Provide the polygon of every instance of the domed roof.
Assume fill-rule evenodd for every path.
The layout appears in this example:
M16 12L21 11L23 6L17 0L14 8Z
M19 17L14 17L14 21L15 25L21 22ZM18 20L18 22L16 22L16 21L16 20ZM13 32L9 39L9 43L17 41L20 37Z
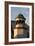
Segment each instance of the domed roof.
M25 16L24 18L23 14L20 13L16 18L20 18L25 19Z

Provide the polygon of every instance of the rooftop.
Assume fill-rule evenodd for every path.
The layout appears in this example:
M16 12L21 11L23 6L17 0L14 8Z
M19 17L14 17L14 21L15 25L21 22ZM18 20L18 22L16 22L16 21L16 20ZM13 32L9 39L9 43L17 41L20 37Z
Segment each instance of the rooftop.
M24 14L19 13L21 14L17 14L19 15L15 18L21 18L25 20L26 18L22 15Z

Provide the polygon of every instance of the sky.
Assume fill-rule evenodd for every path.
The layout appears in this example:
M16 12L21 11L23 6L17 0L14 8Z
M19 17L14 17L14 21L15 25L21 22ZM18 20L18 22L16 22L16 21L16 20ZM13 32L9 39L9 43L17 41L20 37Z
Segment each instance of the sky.
M22 13L20 14L24 14L23 15L26 19L25 24L26 22L29 26L29 8L23 7L11 7L11 20L15 20L16 16L18 16L18 14Z

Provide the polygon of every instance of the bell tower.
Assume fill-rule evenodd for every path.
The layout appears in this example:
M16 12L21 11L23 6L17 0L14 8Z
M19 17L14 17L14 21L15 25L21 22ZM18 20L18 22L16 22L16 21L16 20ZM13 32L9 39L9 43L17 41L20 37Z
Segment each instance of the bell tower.
M17 35L19 38L19 35L23 35L24 33L23 24L25 24L25 20L26 20L22 14L19 14L16 18L16 25L14 31L14 39Z

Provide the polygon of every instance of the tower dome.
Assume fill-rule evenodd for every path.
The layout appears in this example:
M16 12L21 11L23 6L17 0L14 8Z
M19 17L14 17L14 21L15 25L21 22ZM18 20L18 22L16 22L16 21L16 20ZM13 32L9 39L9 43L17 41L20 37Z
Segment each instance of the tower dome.
M24 15L20 13L19 15L18 13L18 17L17 15L16 19L19 18L20 20L20 18L25 20L27 19L23 16Z
M17 18L16 16L16 24L21 23L25 23L26 18L22 15L24 14L19 13L21 14L18 14Z

